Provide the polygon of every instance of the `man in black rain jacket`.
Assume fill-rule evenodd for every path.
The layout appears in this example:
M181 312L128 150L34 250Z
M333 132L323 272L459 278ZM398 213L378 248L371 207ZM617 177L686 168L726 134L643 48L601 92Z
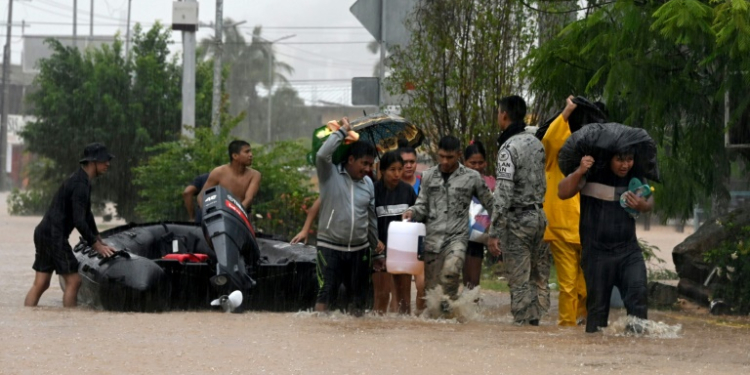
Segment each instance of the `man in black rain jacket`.
M102 256L109 257L116 251L102 242L91 211L91 180L107 172L113 157L101 143L91 143L84 149L83 157L79 162L82 166L66 180L56 193L48 210L34 232L34 241L36 249L35 261L32 268L36 271L35 280L25 299L25 306L36 306L42 295L49 287L53 271L63 277L65 285L63 300L63 307L75 307L81 279L78 273L78 262L68 241L73 228L77 229L84 241Z

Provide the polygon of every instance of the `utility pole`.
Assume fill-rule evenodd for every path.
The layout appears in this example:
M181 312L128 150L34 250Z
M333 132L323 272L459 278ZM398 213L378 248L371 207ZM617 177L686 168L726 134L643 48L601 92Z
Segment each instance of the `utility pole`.
M182 99L182 121L181 134L186 137L193 138L194 134L193 128L195 127L195 96L196 84L195 80L196 60L196 29L182 30L183 54ZM197 0L183 0L187 2L194 2ZM196 12L196 24L197 22L197 10Z
M268 47L268 87L267 110L267 144L271 145L272 139L272 106L273 84L273 67L274 65L273 44L269 42Z
M74 0L73 9L73 44L77 49L77 0Z
M379 98L378 103L381 110L385 103L384 92L385 66L386 50L386 42L385 44L386 36L386 4L387 0L381 0L381 15L380 19L381 25L380 29L381 33L379 43L380 55L380 59L379 63L380 67L379 72L379 86L378 84L379 92Z
M131 8L131 1L133 0L128 0L127 22L126 31L126 38L125 53L125 57L127 60L129 54L130 36L130 30Z
M89 36L92 37L93 37L94 17L94 0L91 0L90 5L90 31Z
M6 36L6 43L4 48L2 78L2 107L2 113L0 117L0 191L7 191L9 185L7 179L7 169L6 171L8 149L7 140L8 121L9 101L9 87L8 83L10 63L10 54L12 23L13 0L9 0L8 11L8 16Z
M273 41L266 40L268 53L268 89L267 112L267 142L269 145L272 141L272 100L274 76L273 74L274 60L273 48L273 44L282 40L288 39L297 35L295 34L291 34L280 38Z
M222 43L223 21L223 0L216 0L216 6L215 39L214 67L213 82L212 113L211 127L214 134L218 134L220 130L220 118L221 96L221 81L222 59L223 47Z

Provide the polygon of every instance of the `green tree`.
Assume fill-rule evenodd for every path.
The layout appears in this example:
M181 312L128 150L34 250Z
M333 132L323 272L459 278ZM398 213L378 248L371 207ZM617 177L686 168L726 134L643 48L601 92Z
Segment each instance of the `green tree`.
M246 117L232 133L239 137L256 140L266 140L267 99L260 98L257 90L258 84L268 89L273 86L287 87L288 82L287 75L292 74L294 70L291 66L275 58L273 47L262 35L262 26L255 26L248 41L241 30L231 18L226 18L223 23L229 26L224 29L222 59L229 72L226 87L230 100L229 110L231 114L238 115L244 111ZM208 59L215 54L215 39L207 38L200 41L199 52L199 59ZM274 128L285 128L286 123L274 125ZM301 121L298 116L294 121ZM274 124L280 123L274 119ZM272 71L269 76L269 67ZM277 105L274 105L273 113Z
M98 186L95 190L98 197L115 202L119 216L129 220L137 219L134 209L139 194L129 185L133 177L131 169L148 156L147 147L178 138L180 130L180 81L181 71L175 60L169 58L170 30L157 23L147 32L135 25L131 55L125 57L122 40L117 36L112 45L105 45L98 49L88 49L82 52L75 48L65 47L52 38L46 42L54 52L50 58L41 60L35 84L37 88L29 97L34 104L35 121L29 124L21 134L30 152L55 161L57 176L45 176L58 183L78 167L78 156L85 145L94 141L104 142L116 157L107 176L95 182Z
M236 118L232 119L222 118L221 133L214 135L210 127L196 127L194 138L186 138L162 143L152 147L148 150L152 156L141 165L133 169L134 175L133 184L138 187L139 199L135 209L137 214L145 221L187 220L187 214L180 198L183 190L195 177L201 174L210 172L213 168L227 162L227 145L232 139L229 132L242 118Z
M230 134L231 130L242 119L238 117L231 119L222 119L222 129L218 135L214 135L209 127L195 129L195 139L184 138L180 140L163 143L151 149L153 156L141 166L134 169L135 176L134 183L140 187L139 192L140 199L135 210L147 221L175 220L185 220L187 216L180 196L185 186L197 175L208 172L217 166L228 162L227 145L235 138ZM309 149L296 142L287 141L263 146L253 146L254 166L262 175L262 184L253 206L254 215L252 219L260 231L288 238L295 235L304 222L306 209L314 200L309 178L305 172L305 156Z
M401 94L407 89L408 102L402 104L403 115L422 127L430 139L434 141L447 134L454 134L464 141L477 137L487 144L489 153L493 152L497 131L495 104L500 97L521 92L525 83L515 72L519 60L527 54L533 43L536 30L523 1L509 0L435 0L419 2L407 25L412 34L411 42L408 48L394 48L389 58L392 71L387 84L389 91L394 94Z
M659 163L664 184L656 185L657 209L666 217L689 218L695 204L707 204L709 196L714 198L714 213L722 213L729 197L726 184L729 173L729 161L741 154L728 151L724 146L725 119L731 131L746 129L749 97L743 94L750 79L750 15L749 2L745 0L710 1L706 0L630 1L622 0L596 5L587 16L569 25L556 36L530 54L524 71L534 95L548 95L559 100L551 105L560 106L565 97L571 94L581 94L607 102L611 120L647 129L660 146ZM729 117L725 118L725 107L728 103Z

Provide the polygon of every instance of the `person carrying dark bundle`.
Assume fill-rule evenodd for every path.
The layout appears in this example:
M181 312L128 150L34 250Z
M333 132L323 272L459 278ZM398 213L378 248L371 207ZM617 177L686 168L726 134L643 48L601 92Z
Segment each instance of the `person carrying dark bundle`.
M558 198L557 190L558 184L565 176L560 169L558 161L558 156L564 144L574 131L581 128L581 119L580 113L575 119L577 113L590 107L583 106L581 109L572 95L566 99L566 105L562 112L548 125L541 139L546 154L545 171L547 177L548 187L545 196L544 208L548 221L544 239L549 244L556 268L559 287L559 310L558 325L565 326L574 326L585 323L586 313L586 288L584 276L581 267L581 247L579 233L580 209L580 199L577 194L565 201Z
M639 212L649 212L654 206L653 196L645 198L627 190L631 179L638 178L644 182L644 175L640 168L634 168L636 148L628 147L612 152L611 158L598 161L608 163L607 167L592 169L595 162L593 157L588 155L583 157L578 168L558 184L558 196L562 199L568 199L580 192L581 205L580 226L580 236L582 247L582 266L587 288L587 305L588 315L586 325L586 333L593 333L603 327L607 327L612 289L616 285L623 296L623 300L628 315L643 319L647 319L647 278L645 262L636 235L635 219L623 208L620 202L621 196L628 207ZM638 327L630 325L628 329L638 332Z

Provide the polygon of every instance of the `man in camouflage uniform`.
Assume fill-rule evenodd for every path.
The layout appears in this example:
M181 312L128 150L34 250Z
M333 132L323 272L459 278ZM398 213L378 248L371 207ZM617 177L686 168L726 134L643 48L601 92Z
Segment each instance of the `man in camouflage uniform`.
M445 136L440 140L438 153L440 164L424 171L421 182L421 188L414 206L403 213L403 220L412 220L426 223L426 231L424 260L425 264L425 289L430 290L440 285L447 296L454 300L457 299L469 236L469 208L473 196L477 196L484 207L492 207L492 194L479 173L464 166L458 161L461 153L460 141L455 136ZM442 304L443 312L447 312L448 306L446 301Z
M550 270L550 254L548 244L543 241L547 220L542 208L546 189L545 166L545 153L542 143L533 135L524 131L525 125L523 121L526 114L526 105L523 99L517 96L511 96L501 99L498 110L498 124L503 131L498 141L500 145L496 167L497 181L494 193L494 204L488 247L491 253L497 256L503 253L508 275L508 282L511 293L511 310L516 325L530 324L537 326L541 317L549 308L549 293L548 281Z

